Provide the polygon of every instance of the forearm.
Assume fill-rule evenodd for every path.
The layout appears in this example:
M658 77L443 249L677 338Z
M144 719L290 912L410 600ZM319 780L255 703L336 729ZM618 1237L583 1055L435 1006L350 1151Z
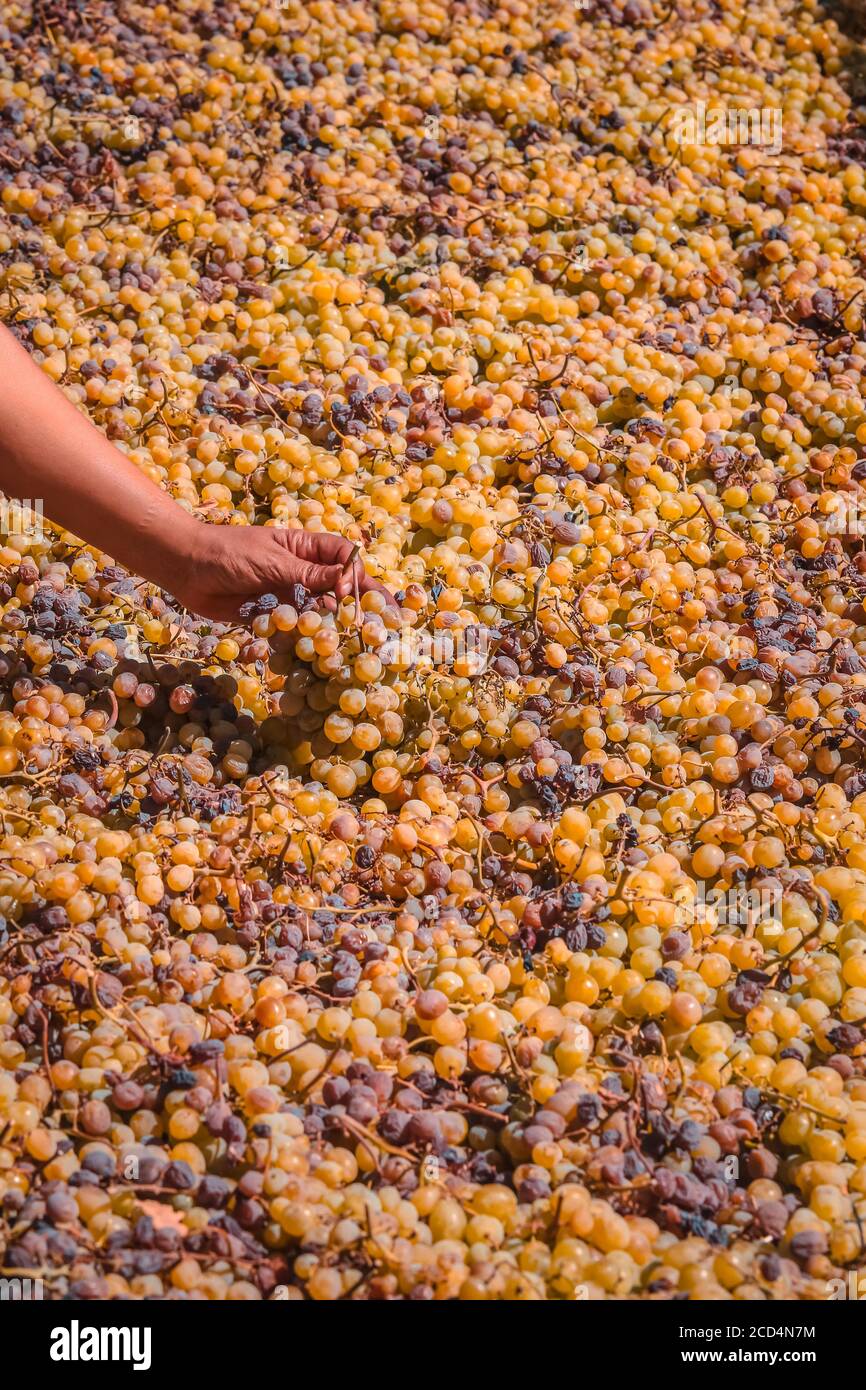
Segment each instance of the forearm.
M12 498L40 499L45 516L115 558L132 571L169 586L179 553L193 553L199 524L106 439L64 396L7 330L0 325L0 489Z

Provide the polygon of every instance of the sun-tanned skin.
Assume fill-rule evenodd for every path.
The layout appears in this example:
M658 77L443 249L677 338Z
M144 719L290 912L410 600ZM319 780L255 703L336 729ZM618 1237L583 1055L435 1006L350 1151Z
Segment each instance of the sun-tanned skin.
M120 562L123 566L168 590L190 611L218 620L236 619L241 604L267 591L289 600L291 585L300 584L313 593L337 598L374 589L392 597L366 573L351 541L329 533L261 527L224 527L206 523L189 514L105 438L52 383L8 330L0 326L0 488L7 496L40 499L45 516Z

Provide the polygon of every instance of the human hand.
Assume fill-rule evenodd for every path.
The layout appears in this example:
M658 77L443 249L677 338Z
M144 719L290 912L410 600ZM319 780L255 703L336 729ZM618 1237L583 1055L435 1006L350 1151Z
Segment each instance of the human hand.
M133 572L171 592L190 611L216 620L237 621L242 604L270 592L291 603L293 585L300 584L330 608L353 591L379 591L397 612L399 607L380 583L368 577L349 540L327 532L208 524L193 516L102 435L47 377L7 328L0 324L0 473L0 490L13 497L23 477L32 496L41 499L47 517ZM62 442L62 447L46 447L46 440Z
M283 602L292 602L294 585L299 584L314 595L321 595L325 606L335 607L337 601L356 592L379 591L394 608L397 602L382 584L368 576L360 559L352 559L355 548L351 542L332 533L258 526L252 527L218 526L197 522L189 538L185 536L175 573L167 577L166 586L188 610L219 621L237 620L241 605L266 593L273 593Z

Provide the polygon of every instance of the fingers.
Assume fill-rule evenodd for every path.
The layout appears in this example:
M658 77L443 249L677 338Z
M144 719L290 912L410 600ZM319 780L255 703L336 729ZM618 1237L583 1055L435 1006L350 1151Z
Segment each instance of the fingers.
M382 583L368 575L361 560L348 564L356 547L347 539L328 533L294 529L278 533L286 539L287 547L300 563L296 581L315 594L334 594L337 600L354 595L356 584L359 593L380 592L394 610L399 607L392 595Z
M300 584L310 592L316 594L334 593L345 573L342 565L325 565L304 561L299 561L293 566L292 573L294 581Z
M278 532L289 550L301 560L312 564L320 568L343 567L348 563L354 548L352 542L342 537L329 532L317 532L297 528Z
M350 588L345 592L351 592L351 569L346 569L354 550L352 543L331 533L313 532L299 529L276 532L289 551L288 560L292 580L301 584L314 594L333 593L345 575L349 574Z
M355 595L356 585L359 595L369 592L381 593L392 608L399 609L396 601L386 587L368 575L360 561L347 568L339 565L321 565L299 560L295 573L295 582L301 583L308 591L317 595L333 595L337 601Z

